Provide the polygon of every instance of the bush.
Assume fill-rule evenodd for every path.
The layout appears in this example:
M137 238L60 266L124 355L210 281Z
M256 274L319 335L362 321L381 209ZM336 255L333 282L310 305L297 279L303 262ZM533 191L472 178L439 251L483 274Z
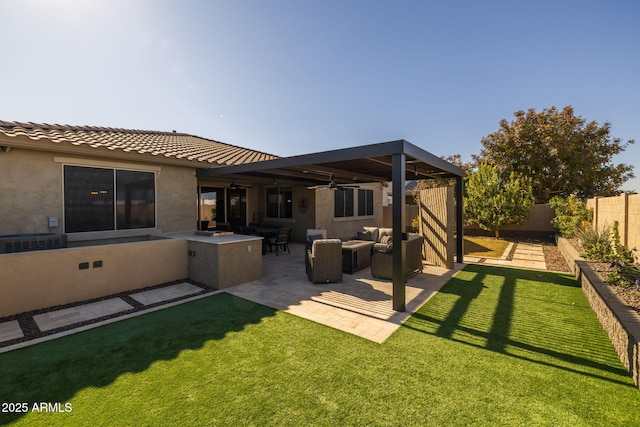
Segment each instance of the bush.
M591 222L593 214L592 210L586 208L586 204L574 195L567 197L562 197L558 196L554 197L549 200L550 205L554 208L556 217L551 222L554 227L563 237L576 237L580 231L584 229L586 224Z
M599 229L591 228L585 228L580 230L577 235L581 244L585 251L584 256L589 259L601 261L613 261L613 254L611 248L611 234L609 226L604 227Z
M625 263L634 263L634 257L629 249L620 243L619 226L618 221L614 221L611 227L610 234L611 250L614 261Z

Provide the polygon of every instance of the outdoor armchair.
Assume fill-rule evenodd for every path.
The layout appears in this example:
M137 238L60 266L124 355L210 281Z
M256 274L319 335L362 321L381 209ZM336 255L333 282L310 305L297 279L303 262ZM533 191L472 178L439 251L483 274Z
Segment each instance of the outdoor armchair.
M320 283L337 282L342 281L342 242L338 239L318 239L313 242L311 249L306 255L305 262L308 279L313 283Z

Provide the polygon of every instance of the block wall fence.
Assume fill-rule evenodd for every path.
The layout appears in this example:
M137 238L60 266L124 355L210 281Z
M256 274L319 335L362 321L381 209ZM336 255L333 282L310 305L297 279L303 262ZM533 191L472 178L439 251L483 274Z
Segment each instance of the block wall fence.
M620 239L621 243L630 249L640 245L640 195L623 193L619 196L609 197L597 197L587 200L587 208L593 209L593 227L600 228L610 225L615 221L618 221L619 227Z

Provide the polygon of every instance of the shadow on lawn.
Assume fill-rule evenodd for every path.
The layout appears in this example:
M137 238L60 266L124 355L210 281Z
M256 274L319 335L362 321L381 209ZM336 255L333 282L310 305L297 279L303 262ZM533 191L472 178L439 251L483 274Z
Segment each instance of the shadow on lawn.
M469 265L463 271L471 274L469 280L460 275L452 279L439 291L444 297L454 296L456 301L449 306L434 307L436 300L432 300L416 313L402 326L421 332L453 340L457 342L500 353L531 362L633 387L633 383L620 381L605 374L599 375L596 370L627 377L629 373L622 368L612 349L602 349L602 330L586 301L582 298L582 305L563 301L562 287L580 288L574 278L553 273L475 265ZM547 327L540 327L539 318L557 316L561 320L545 322ZM486 316L493 316L489 330L483 330L481 325L486 325ZM485 307L471 306L483 298ZM513 323L518 323L519 333L512 333Z
M3 402L28 402L30 407L37 402L61 402L62 407L80 391L88 387L103 387L109 385L122 374L142 372L155 362L174 359L184 350L195 350L203 347L207 341L223 339L228 333L245 329L248 325L260 323L264 319L275 315L276 310L224 293L216 295L47 342L0 354L0 394ZM0 413L0 426L15 421L26 414L20 413Z

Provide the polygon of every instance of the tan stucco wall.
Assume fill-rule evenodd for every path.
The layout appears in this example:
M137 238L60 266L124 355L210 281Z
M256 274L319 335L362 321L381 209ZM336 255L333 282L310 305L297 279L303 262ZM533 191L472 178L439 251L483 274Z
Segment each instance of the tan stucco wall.
M62 187L61 166L53 161L54 154L13 148L10 152L0 152L0 235L7 234L50 233L48 226L48 216L58 216L62 225ZM62 226L51 230L53 232L62 232Z
M194 241L188 241L189 257L189 277L194 280L217 289L221 289L259 279L262 275L262 239L252 239L235 242L229 242L222 244L213 244Z
M594 209L593 226L600 228L611 225L614 221L618 221L621 243L629 248L640 247L640 195L636 194L621 194L620 196L608 197L598 197L587 200L587 208Z
M82 157L57 154L53 153L14 148L9 152L0 152L0 234L63 233L63 187L62 178L64 161L59 161L61 157L75 159L75 164L82 164ZM191 168L163 165L156 174L156 191L157 227L165 232L195 229L197 214L197 198L195 170ZM99 161L115 167L129 166L136 170L136 163L117 161L86 157L87 166L91 166L91 161ZM48 229L48 216L57 216L59 220L59 227Z
M292 241L304 242L306 239L306 230L316 228L315 219L315 213L316 203L314 190L310 190L305 187L293 187L293 217L295 224L292 233ZM307 202L307 210L303 213L299 208L299 203L302 198L305 198Z
M361 189L372 189L374 196L374 216L342 218L334 218L334 190L324 189L319 189L315 191L315 200L316 228L327 229L327 236L339 238L352 238L365 226L382 226L383 211L382 200L382 190L380 184L373 184L369 185L361 185ZM357 215L357 203L354 211ZM357 189L355 197L357 200Z
M157 205L157 227L165 232L185 230L193 230L197 229L197 180L195 176L195 169L164 165L161 170L156 179Z
M291 219L278 219L265 217L266 213L266 189L272 186L255 185L252 189L247 189L247 210L248 222L253 221L253 214L257 213L262 216L264 221L271 223L279 223L292 229L291 236L291 241L303 242L306 238L306 229L315 228L315 217L314 213L315 205L315 199L314 190L310 190L305 187L297 186L292 187L292 196L293 210ZM303 197L307 199L308 205L306 212L301 212L299 208L299 202Z
M96 298L117 293L187 278L188 274L187 241L182 239L168 239L143 242L7 254L0 255L0 269L3 273L0 279L0 317L27 311ZM79 263L89 263L89 269L79 270ZM93 268L93 261L102 261L102 267Z

